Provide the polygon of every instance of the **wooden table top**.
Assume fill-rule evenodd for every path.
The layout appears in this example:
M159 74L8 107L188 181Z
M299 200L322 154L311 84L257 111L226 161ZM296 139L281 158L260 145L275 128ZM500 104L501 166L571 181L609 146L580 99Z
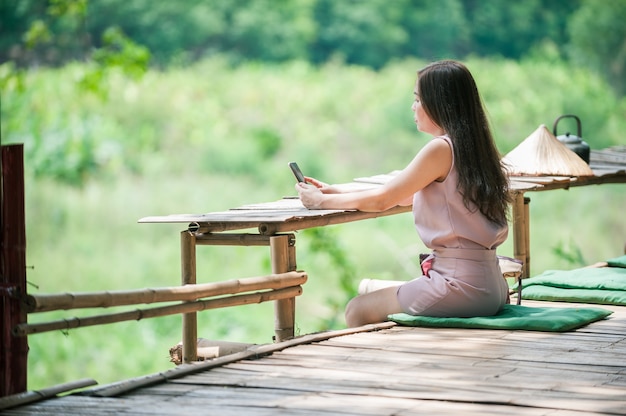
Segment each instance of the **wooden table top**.
M198 214L175 214L163 216L150 216L139 219L138 223L188 223L193 230L202 229L207 232L219 232L257 228L262 235L270 235L280 232L292 231L321 226L350 222L407 212L411 211L411 206L397 207L378 213L370 213L353 210L310 210L304 207L296 196L289 196L276 201L250 204L223 211ZM510 188L514 192L544 191L596 184L613 183L626 183L626 146L619 146L618 150L606 149L592 152L590 165L595 176L582 177L564 176L510 176ZM398 174L399 170L388 173L367 177L355 178L353 182L337 185L351 189L365 189L382 185Z

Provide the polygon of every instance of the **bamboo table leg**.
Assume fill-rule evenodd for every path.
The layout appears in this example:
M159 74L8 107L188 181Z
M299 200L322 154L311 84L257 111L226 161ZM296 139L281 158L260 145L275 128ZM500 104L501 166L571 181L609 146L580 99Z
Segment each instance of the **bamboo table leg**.
M526 275L522 277L529 278L530 276L531 267L530 252L530 215L529 211L530 197L524 197L524 224L525 228L524 232L525 238L524 242L526 255L525 262L526 267L525 268Z
M181 285L192 284L196 284L196 239L194 234L188 231L183 231L181 234ZM183 314L182 321L182 362L187 363L197 361L197 316L196 312Z
M530 258L529 235L529 208L530 198L525 197L521 191L514 194L513 211L513 226L514 248L514 257L519 260L523 261L522 278L528 278L530 275Z
M282 273L296 270L295 251L295 236L292 234L284 234L270 237L270 245L272 273ZM279 342L294 337L295 315L295 297L275 301L275 340Z

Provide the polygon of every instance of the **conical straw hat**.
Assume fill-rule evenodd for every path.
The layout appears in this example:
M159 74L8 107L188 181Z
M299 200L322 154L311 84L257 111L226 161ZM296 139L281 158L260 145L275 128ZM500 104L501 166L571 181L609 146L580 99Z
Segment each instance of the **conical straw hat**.
M503 158L506 170L510 175L529 176L594 176L593 172L586 162L561 142L542 124L529 136Z

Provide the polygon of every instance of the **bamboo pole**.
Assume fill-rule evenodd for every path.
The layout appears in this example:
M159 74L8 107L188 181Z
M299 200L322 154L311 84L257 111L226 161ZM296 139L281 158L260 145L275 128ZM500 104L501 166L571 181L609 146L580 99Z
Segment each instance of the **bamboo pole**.
M196 285L196 242L195 235L188 231L181 232L181 285ZM196 346L197 338L197 316L195 311L182 314L182 326L183 358L183 363L197 361L197 350Z
M196 232L195 235L196 241L196 245L217 245L232 246L230 245L239 246L268 246L270 237L268 236L256 234L238 234L232 233L228 234L224 233L220 233L216 234Z
M40 390L28 391L10 396L0 398L0 410L36 402L42 400L54 397L59 394L86 387L93 386L99 384L94 380L89 378L61 384Z
M241 295L236 295L217 299L203 300L147 309L138 309L131 311L80 318L76 317L72 318L42 323L26 324L19 324L13 330L14 336L22 336L56 330L64 330L81 327L107 324L132 320L138 320L182 313L187 314L205 310L271 301L299 296L302 292L301 286L287 288ZM194 338L193 347L197 346Z
M160 302L183 301L191 301L207 297L212 297L259 290L276 289L300 285L306 282L307 276L304 271L297 272L290 272L265 276L245 278L212 283L158 288L148 288L136 290L120 291L87 292L52 294L27 295L25 301L27 313L33 313L74 309L120 306L136 304L147 304Z
M513 215L514 258L515 258L524 262L522 272L522 277L528 277L527 265L525 264L527 254L526 253L526 223L524 203L524 196L523 192L514 192L514 200L512 205Z
M531 276L530 245L530 210L529 206L531 201L529 197L524 197L524 228L525 260L523 271L526 273L521 278L528 278Z
M295 270L295 240L292 245L289 243L296 239L291 235L279 235L270 238L271 259L272 273L278 273L287 272L294 268ZM294 337L295 317L295 298L291 297L276 301L275 306L275 339L280 342Z

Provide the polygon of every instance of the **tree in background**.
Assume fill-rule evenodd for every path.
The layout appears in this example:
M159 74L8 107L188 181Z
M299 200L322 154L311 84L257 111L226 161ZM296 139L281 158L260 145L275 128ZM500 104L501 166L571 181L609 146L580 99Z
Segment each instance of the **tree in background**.
M471 40L470 49L465 51L480 56L488 56L499 55L507 58L518 59L528 53L530 49L546 41L553 43L559 48L563 48L567 42L567 21L579 6L579 0L532 0L505 2L498 0L461 0L468 25L471 27Z
M2 13L0 29L2 33L0 60L28 60L20 46L23 33L40 41L40 55L55 55L58 59L46 61L52 63L89 55L91 47L100 47L103 32L114 25L135 42L148 47L157 64L194 60L216 53L229 55L235 62L244 60L279 61L302 59L320 64L338 57L347 63L379 68L391 60L412 56L427 59L446 57L462 58L468 54L483 56L497 55L515 59L519 58L538 43L548 39L561 47L565 42L565 27L567 20L578 7L579 0L527 0L523 2L504 2L500 0L379 0L285 0L281 1L263 0L179 0L175 2L157 2L142 0L5 0L0 6ZM51 33L56 37L50 42Z
M240 0L233 2L217 0L181 0L174 2L156 2L141 0L99 0L90 2L88 29L95 40L111 25L115 24L136 43L146 46L151 52L154 64L162 66L192 62L217 53L226 55L235 63L249 60L268 61L285 61L295 59L308 59L307 50L313 36L314 26L310 16L312 2L308 0L293 0L277 2L270 0Z
M463 1L455 0L441 0L436 2L428 0L406 0L401 13L401 25L406 28L408 35L408 42L404 46L402 55L419 57L429 60L437 60L443 58L461 58L471 52L470 46L472 42L472 26L468 24L467 15L463 5Z
M89 33L86 26L87 10L87 0L3 0L0 4L0 62L12 61L21 66L52 65L59 65L70 60L83 58L90 46Z
M606 77L619 95L626 95L626 0L610 0L604 1L584 0L581 7L575 12L568 24L568 30L571 41L570 55L574 64L590 66Z
M72 60L90 60L95 49L110 47L111 27L116 27L116 37L125 36L125 45L135 44L147 47L152 57L151 64L161 66L186 64L216 54L227 57L233 64L249 61L275 62L299 60L320 64L337 59L346 63L380 69L392 60L414 57L429 60L444 58L463 59L470 55L484 57L496 56L518 60L548 43L564 59L570 59L576 64L593 66L611 82L618 93L624 94L625 38L626 0L535 0L515 1L489 0L286 0L179 0L175 2L142 0L3 0L0 4L0 62L11 61L21 66L59 65Z
M93 11L88 0L3 0L0 4L0 62L14 62L18 67L57 66L75 60L83 61L91 59L102 68L119 67L135 75L140 74L146 69L150 58L149 51L136 43L129 37L112 21L97 31L90 30Z
M350 1L317 0L314 7L314 17L317 27L315 39L311 45L309 55L312 61L319 64L335 59L351 64L357 64L375 68L379 68L392 58L398 57L403 44L407 43L408 33L399 23L402 8L383 0L375 0L367 2ZM407 3L401 0L401 4Z

